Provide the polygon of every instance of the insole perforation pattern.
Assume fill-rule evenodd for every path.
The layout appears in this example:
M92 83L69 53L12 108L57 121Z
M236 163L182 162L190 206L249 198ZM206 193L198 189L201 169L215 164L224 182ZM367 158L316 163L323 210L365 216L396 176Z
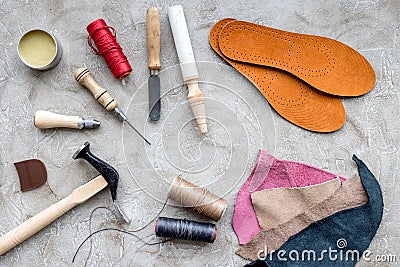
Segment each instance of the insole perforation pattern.
M210 33L210 44L216 53L218 54L237 70L252 82L260 91L274 109L278 113L287 120L296 125L305 129L318 132L332 132L342 127L346 119L346 117L343 105L339 98L330 96L320 92L287 72L274 68L244 63L226 58L219 49L219 34L223 27L235 19L224 19L215 24Z
M317 36L287 32L247 22L234 20L224 25L218 36L218 46L223 55L231 60L276 68L286 71L299 78L313 87L325 93L340 96L360 96L372 90L376 81L374 70L368 61L359 53L350 47L338 41L328 38Z

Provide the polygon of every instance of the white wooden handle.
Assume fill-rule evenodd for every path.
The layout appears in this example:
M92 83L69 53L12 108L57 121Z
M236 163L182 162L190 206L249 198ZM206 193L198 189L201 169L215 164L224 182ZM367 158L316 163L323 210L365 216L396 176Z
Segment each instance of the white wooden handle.
M84 202L108 185L104 178L100 175L73 191L70 195L34 216L30 218L2 236L0 238L0 255L2 255L35 234L77 205Z
M70 116L62 115L43 110L39 110L35 112L34 119L34 124L37 128L44 129L61 127L79 129L78 123L79 117L80 116Z
M196 79L198 78L198 73L196 65L193 51L185 18L183 11L182 5L177 5L169 8L168 13L169 20L171 27L176 48L180 64L182 75L185 82L189 80Z

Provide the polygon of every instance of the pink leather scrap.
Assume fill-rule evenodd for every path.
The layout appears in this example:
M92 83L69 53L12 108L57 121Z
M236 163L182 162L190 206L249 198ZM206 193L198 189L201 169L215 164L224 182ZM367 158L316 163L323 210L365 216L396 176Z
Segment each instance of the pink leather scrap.
M251 200L251 193L262 190L277 188L285 188L302 187L319 184L333 179L338 176L330 172L299 162L278 159L266 151L259 150L257 161L250 175L238 193L235 204L232 226L239 240L240 245L245 244L250 241L253 237L261 231ZM339 176L342 182L347 179Z

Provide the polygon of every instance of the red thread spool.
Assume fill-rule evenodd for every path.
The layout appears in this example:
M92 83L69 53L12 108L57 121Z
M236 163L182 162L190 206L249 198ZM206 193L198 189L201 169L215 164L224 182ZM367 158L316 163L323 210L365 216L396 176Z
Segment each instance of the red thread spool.
M88 39L88 44L96 54L101 55L104 59L116 79L122 79L128 75L129 75L132 70L130 65L119 44L116 39L116 33L115 29L107 25L103 19L97 19L89 24L86 28L89 34ZM95 44L97 51L93 46L92 40Z

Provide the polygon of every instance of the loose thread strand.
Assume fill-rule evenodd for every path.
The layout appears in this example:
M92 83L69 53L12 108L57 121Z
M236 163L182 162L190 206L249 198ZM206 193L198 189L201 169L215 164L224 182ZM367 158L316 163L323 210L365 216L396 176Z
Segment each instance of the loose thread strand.
M85 266L86 266L89 258L92 251L92 241L91 237L96 234L105 231L118 231L124 233L129 234L136 237L147 245L151 244L153 243L148 243L138 236L132 233L140 231L144 229L150 225L153 221L157 219L157 218L165 208L167 204L168 200L169 199L166 199L162 207L152 219L150 220L144 225L136 229L126 229L110 228L106 228L98 230L92 233L92 221L93 215L97 210L101 209L105 209L109 211L113 212L112 210L106 207L97 207L94 209L92 211L89 218L89 234L81 243L77 249L74 255L72 262L74 262L75 259L79 251L82 247L86 241L90 239L90 249L87 257L85 261ZM154 243L154 245L164 243L172 240L174 239L170 239L160 242Z
M116 228L102 228L104 229L100 229L92 233L87 237L85 239L80 245L76 251L72 260L73 263L78 253L81 248L86 242L88 240L93 236L99 233L106 231L115 231L133 236L140 240L142 242L147 245L155 245L164 243L174 240L172 239L168 239L157 242L155 242L151 243L147 242L135 234L127 231Z

